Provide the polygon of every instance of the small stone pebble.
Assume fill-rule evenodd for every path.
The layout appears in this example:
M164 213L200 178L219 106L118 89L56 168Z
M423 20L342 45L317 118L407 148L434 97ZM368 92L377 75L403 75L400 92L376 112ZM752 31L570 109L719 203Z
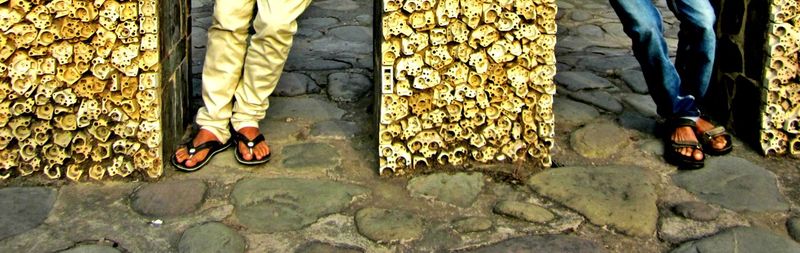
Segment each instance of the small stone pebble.
M527 221L537 223L544 223L549 221L555 219L555 215L546 209L533 204L515 201L509 201L501 201L496 204L494 208L494 212L500 214L505 215Z
M789 233L790 236L796 241L800 242L800 217L794 217L787 220L787 229Z
M469 217L462 219L458 220L453 223L453 228L457 231L461 233L465 233L478 232L488 230L492 228L493 224L492 220L484 217Z
M718 218L720 212L719 210L704 203L696 201L690 201L688 202L684 202L677 204L673 207L674 212L679 215L686 218L699 221L710 221L714 220Z

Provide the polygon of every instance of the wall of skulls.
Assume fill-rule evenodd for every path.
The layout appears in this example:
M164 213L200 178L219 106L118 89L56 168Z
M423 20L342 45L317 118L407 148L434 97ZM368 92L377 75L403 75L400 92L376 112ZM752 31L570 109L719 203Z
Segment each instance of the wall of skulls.
M798 59L800 55L800 16L797 12L800 7L800 1L794 0L776 0L770 7L770 19L767 38L765 71L764 75L765 93L765 106L762 116L761 147L766 154L785 154L800 155L800 77L797 72L800 65Z
M550 166L550 149L553 145L554 123L552 104L556 89L553 80L556 70L554 48L556 41L556 2L551 0L383 0L382 10L380 54L381 78L379 148L381 173L388 171L397 173L420 166L445 165L459 165L471 161L482 162L532 160L545 166Z
M800 156L800 82L798 57L800 46L800 16L797 12L800 5L800 0L778 0L768 1L746 0L714 0L718 13L718 51L716 85L711 85L709 97L711 112L730 127L735 129L737 136L759 147L764 154L773 155L791 154Z
M100 180L106 177L126 177L137 172L149 177L159 177L162 173L162 121L162 76L159 16L159 2L155 0L126 1L108 0L0 0L0 99L0 179L41 173L52 179L68 178L76 181L85 178Z

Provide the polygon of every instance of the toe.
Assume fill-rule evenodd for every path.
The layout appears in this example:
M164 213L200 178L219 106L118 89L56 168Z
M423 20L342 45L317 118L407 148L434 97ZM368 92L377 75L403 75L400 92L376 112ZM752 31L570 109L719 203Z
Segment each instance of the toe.
M724 149L727 144L727 140L721 137L715 139L714 146L715 149Z
M189 159L185 161L185 165L190 168L191 168L197 165L197 162L193 159Z
M188 159L188 154L185 149L180 149L182 150L178 150L175 155L176 156L176 160L180 163L182 163Z
M703 152L699 150L695 150L693 153L693 155L694 159L698 161L703 160L704 156Z

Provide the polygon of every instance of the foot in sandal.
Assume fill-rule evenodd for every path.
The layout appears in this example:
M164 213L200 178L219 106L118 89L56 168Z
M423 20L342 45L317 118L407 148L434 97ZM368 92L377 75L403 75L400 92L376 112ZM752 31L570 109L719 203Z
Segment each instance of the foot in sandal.
M186 143L180 146L171 159L171 163L180 170L189 172L198 170L207 164L213 156L221 152L230 147L230 142L224 143L220 142L215 135L208 131L201 128L195 136L192 141Z
M665 159L670 163L679 167L679 169L698 169L703 167L704 165L705 156L694 131L694 122L690 120L679 120L677 124L675 124L673 132L665 142L668 144L665 148Z
M265 163L269 161L271 154L270 149L265 140L264 136L260 133L258 128L252 127L245 127L234 133L233 138L236 143L236 157L239 162L246 165L256 165Z
M730 153L732 150L731 135L726 131L724 127L716 126L706 119L701 117L697 122L696 127L696 133L700 140L700 142L703 146L704 151L710 155L724 155Z

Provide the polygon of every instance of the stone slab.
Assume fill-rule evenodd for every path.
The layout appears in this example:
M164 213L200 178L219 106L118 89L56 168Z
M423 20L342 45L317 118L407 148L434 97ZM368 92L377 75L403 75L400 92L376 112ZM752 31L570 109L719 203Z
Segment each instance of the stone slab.
M207 186L202 180L183 180L181 181L164 181L152 184L148 184L143 186L134 193L131 200L131 205L134 210L141 214L154 217L171 217L190 213L198 209L204 202Z
M631 55L624 55L626 56L598 57L590 57L580 61L579 65L583 66L588 69L594 71L602 73L619 73L635 69L639 67L638 61Z
M717 209L707 204L697 201L689 201L676 204L673 208L674 212L679 215L686 218L699 221L711 221L716 219L719 217L720 211Z
M356 122L341 120L327 120L314 123L311 127L309 134L312 136L323 138L341 140L345 140L351 138L360 133L362 129Z
M636 111L644 116L654 118L658 116L657 110L657 106L650 95L644 95L638 94L628 93L622 95L622 99L625 104Z
M705 201L716 204L735 211L752 211L756 212L771 211L784 211L789 209L789 205L779 191L776 176L768 170L742 158L730 156L707 159L704 169L699 170L682 172L672 176L673 181L676 185L689 191Z
M531 236L514 238L503 241L493 245L489 245L464 252L481 253L510 252L541 252L564 253L600 253L607 252L603 247L594 242L576 237L564 235L546 235L542 236Z
M234 230L224 224L217 222L211 222L192 227L186 230L181 237L178 246L179 252L184 253L240 253L245 251L246 247L246 240Z
M338 166L340 162L340 155L337 149L331 145L326 143L300 143L287 146L282 150L282 155L284 158L282 162L284 167L292 169L327 168L332 168Z
M608 88L614 86L611 82L591 72L585 71L567 71L565 72L560 72L556 74L555 81L556 83L561 85L572 91L577 91L587 89L595 89Z
M786 226L790 236L796 241L800 241L800 218L796 217L794 217L789 219L788 218Z
M355 246L347 245L335 245L316 241L312 241L298 247L295 251L295 253L361 253L365 252L364 249L359 248Z
M375 208L370 207L359 210L356 214L355 219L359 233L372 240L381 243L404 242L408 242L420 239L424 231L424 225L423 221L418 214L415 214L408 211L393 209L392 210Z
M593 123L585 126L572 133L570 140L571 147L579 154L588 158L606 158L615 154L630 144L630 138L625 129L621 128L616 124L609 122L602 122L598 123Z
M724 253L737 252L760 253L800 253L800 245L790 239L759 228L741 227L730 229L719 234L703 239L686 243L671 251L671 253Z
M729 228L748 225L747 221L745 221L730 214L725 214L717 220L705 222L693 220L675 216L663 217L659 220L658 233L658 237L662 240L675 244L707 237L718 233Z
M565 205L577 211L588 218L591 222L600 226L609 225L629 235L644 237L652 235L655 230L658 216L658 211L656 205L657 196L654 188L656 176L651 172L637 167L625 166L608 166L606 167L567 167L548 170L533 176L528 181L528 185L534 190L547 197Z
M462 207L468 207L472 205L482 190L484 185L484 178L482 174L478 173L458 173L454 174L440 173L413 178L408 183L406 188L410 192L412 196L432 198L436 200Z
M452 225L455 230L461 233L467 233L485 231L491 229L493 226L493 222L491 219L483 217L468 217L454 221Z
M354 185L325 180L298 179L288 178L267 179L259 178L251 178L239 181L235 186L231 196L232 201L235 206L235 215L239 222L246 227L255 231L267 233L298 230L311 224L321 217L339 212L348 207L355 197L366 194L367 190L362 187Z
M320 91L320 88L313 79L306 75L301 73L291 72L286 72L281 75L280 79L278 84L273 92L274 96L283 96L290 97L302 95L310 93L316 93Z
M597 109L589 105L565 98L557 97L554 101L553 107L555 118L556 126L563 126L570 127L583 125L594 120L600 116L600 114Z
M123 252L116 248L108 246L100 245L82 245L66 250L59 252L61 253L119 253Z
M35 228L42 224L48 216L53 206L56 199L56 191L50 188L40 187L10 187L8 188L0 189L0 218L0 240L20 234Z
M576 100L594 105L599 108L608 111L616 113L620 113L624 109L621 103L612 95L606 91L595 90L591 91L578 92L570 93L570 97Z
M649 91L646 81L641 71L624 71L621 75L622 80L626 83L631 90L637 93L642 94L647 94Z
M493 210L496 213L508 216L530 222L537 223L544 223L555 219L555 215L548 210L540 206L524 202L503 200L496 203Z
M267 119L287 119L285 118L302 119L312 121L317 121L333 119L339 119L347 112L339 108L333 103L323 99L317 98L317 96L301 96L299 97L286 98L284 97L274 97L270 98L270 107L267 112Z
M340 72L329 75L328 80L328 94L333 101L342 102L355 102L362 98L366 93L372 89L372 81L365 75L357 73L344 73Z

